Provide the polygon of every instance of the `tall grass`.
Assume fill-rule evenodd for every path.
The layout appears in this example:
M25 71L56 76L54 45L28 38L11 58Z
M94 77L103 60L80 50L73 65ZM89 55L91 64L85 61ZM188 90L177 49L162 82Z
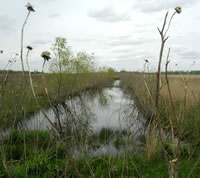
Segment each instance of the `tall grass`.
M200 80L200 76L194 75L195 76L181 75L170 75L169 77L170 87L174 103L175 103L175 109L177 114L177 118L173 117L173 109L171 105L170 98L167 87L166 83L164 80L164 75L162 81L163 81L162 86L160 93L161 95L161 99L159 107L159 113L161 121L162 126L162 130L164 130L167 137L165 140L167 142L172 142L170 134L169 134L171 129L169 117L172 117L173 121L173 127L175 131L175 137L180 139L183 147L188 144L188 152L192 152L194 157L199 153L197 151L199 147L200 141L199 137L200 129L199 125L200 125L199 105L200 89L199 91L200 84L196 81ZM155 80L156 76L153 74L145 74L145 80L143 74L129 73L120 73L121 84L128 94L132 96L138 108L149 121L151 123L153 120L155 108L155 104L152 100L155 96L155 86L156 82ZM148 90L144 84L144 79L148 86ZM187 93L185 93L185 87L189 88L188 89ZM187 87L185 82L188 78ZM156 142L152 146L156 146ZM151 148L155 151L157 149Z
M25 85L25 87L22 92L20 84L18 83L23 82L24 84L23 78L20 77L20 74L10 74L9 79L6 86L4 86L1 103L2 103L2 107L0 112L1 118L1 127L4 128L14 123L17 124L21 120L26 119L33 114L39 110L32 96L31 90L30 90L29 86ZM95 87L96 88L100 88L109 83L112 83L112 74L107 73L103 72L101 73L85 74L81 75L75 74L62 74L62 78L63 84L61 87L61 95L62 101L57 99L57 93L58 89L57 82L57 74L45 74L46 87L48 88L49 97L50 97L53 103L60 103L64 101L70 97L72 97L78 94L82 91ZM42 78L41 74L33 74L33 86L35 90L38 100L42 107L46 108L50 107L42 82ZM25 108L22 108L21 102L23 102ZM26 100L22 101L22 96L24 96ZM24 114L22 111L22 109L26 112ZM27 116L22 116L25 114Z

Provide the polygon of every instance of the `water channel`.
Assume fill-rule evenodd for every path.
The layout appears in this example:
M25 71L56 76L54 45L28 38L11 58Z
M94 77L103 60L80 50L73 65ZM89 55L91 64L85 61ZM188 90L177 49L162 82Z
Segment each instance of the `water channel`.
M109 88L105 88L100 91L92 92L85 92L79 96L72 99L66 100L66 105L64 105L68 107L68 111L66 114L66 109L60 105L59 112L59 116L62 125L68 124L70 119L65 116L68 114L70 109L70 114L73 118L73 125L82 125L77 129L81 132L82 126L88 132L90 129L90 133L97 135L101 133L102 129L107 130L112 130L111 135L117 134L120 139L124 139L123 146L128 139L135 143L138 142L139 138L143 135L144 131L144 121L136 108L133 100L129 96L125 94L120 87L120 81L116 80L113 85L113 86ZM116 135L109 140L111 141L103 144L97 148L93 149L88 149L91 155L114 154L121 154L125 148L112 143L116 142ZM50 125L41 112L38 112L28 120L23 123L23 127L29 130L36 129L42 130L51 129ZM46 111L46 112L49 117L52 121L56 123L56 116L54 110L51 108ZM128 149L133 149L134 144L130 144ZM124 133L120 135L119 133Z

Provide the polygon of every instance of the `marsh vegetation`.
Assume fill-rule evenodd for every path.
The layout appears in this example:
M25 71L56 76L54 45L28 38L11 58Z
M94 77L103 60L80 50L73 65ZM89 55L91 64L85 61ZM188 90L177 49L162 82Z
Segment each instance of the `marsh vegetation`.
M56 38L51 50L42 52L41 57L41 71L34 72L30 71L29 56L34 49L30 46L24 47L23 43L25 26L31 14L36 11L29 2L26 7L28 11L21 33L21 46L20 57L23 71L15 72L8 69L15 64L15 58L11 59L0 74L0 177L171 177L198 177L200 173L200 136L200 121L199 100L200 96L199 75L193 75L189 72L184 74L168 75L168 69L170 49L167 56L165 72L161 73L161 62L165 44L168 39L167 34L174 16L181 13L181 7L176 7L174 12L168 21L168 13L166 13L162 28L158 30L161 37L161 45L157 72L146 72L146 65L149 61L145 60L144 71L140 73L128 72L117 72L111 68L97 66L93 60L94 56L84 52L74 53L65 38L61 37Z

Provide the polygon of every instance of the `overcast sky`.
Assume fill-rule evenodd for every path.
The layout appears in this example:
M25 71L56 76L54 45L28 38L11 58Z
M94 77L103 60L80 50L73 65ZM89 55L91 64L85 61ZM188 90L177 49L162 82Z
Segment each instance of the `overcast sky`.
M31 52L29 60L32 70L41 70L42 62L40 55L42 51L47 50L51 52L51 47L55 40L55 37L62 37L67 38L68 44L75 53L79 51L84 51L90 54L94 53L94 59L99 66L105 66L112 67L118 70L139 71L143 71L144 59L149 59L151 69L156 71L160 46L160 37L156 27L161 27L166 12L169 11L169 17L173 13L176 6L182 6L182 14L176 14L172 22L171 27L168 33L170 37L166 43L165 56L169 47L171 48L170 62L169 69L174 70L189 70L195 60L195 64L192 66L192 70L200 70L200 15L199 11L200 7L200 0L32 0L28 1L24 0L16 1L11 0L1 1L0 12L0 50L5 51L0 56L0 69L4 68L8 60L12 58L13 54L20 53L20 36L22 25L28 12L25 6L29 1L37 11L31 14L25 28L24 39L24 46L30 45L35 49ZM21 70L20 60L17 56L17 61L12 67L12 69ZM164 57L162 65L164 69L165 58Z

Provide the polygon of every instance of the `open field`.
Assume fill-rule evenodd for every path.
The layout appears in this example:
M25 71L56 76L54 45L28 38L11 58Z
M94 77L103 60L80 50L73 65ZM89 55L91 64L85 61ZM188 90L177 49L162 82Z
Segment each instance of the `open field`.
M172 101L175 108L173 109L167 85L166 83L165 76L162 76L161 83L161 88L160 92L161 94L159 106L160 119L162 122L162 127L165 129L170 129L171 127L169 123L171 117L173 120L173 127L177 135L181 134L182 140L186 140L185 139L193 144L198 145L200 144L200 136L199 138L200 130L200 113L199 109L200 103L200 75L169 75L168 77L170 90L171 90ZM155 110L155 99L156 75L148 74L142 75L144 74L125 73L121 73L120 75L122 87L124 87L128 94L132 96L136 104L145 117L151 121L154 116ZM176 116L177 117L173 116L175 111Z
M187 107L196 106L199 104L200 98L200 75L169 75L168 78L169 78L170 86L172 94L172 98L173 98L175 102L183 102L185 98L185 94L186 96L186 103ZM161 93L163 97L167 98L168 97L168 93L164 77L163 78L164 82L163 83L163 88L161 89Z

